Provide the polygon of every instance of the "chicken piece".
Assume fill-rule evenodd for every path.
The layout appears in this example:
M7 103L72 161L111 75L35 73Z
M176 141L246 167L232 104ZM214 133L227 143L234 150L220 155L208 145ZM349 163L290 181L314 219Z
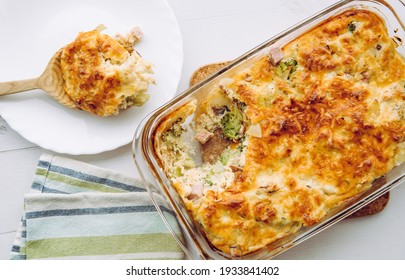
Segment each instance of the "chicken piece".
M271 48L269 52L270 58L270 62L274 65L275 65L279 62L284 58L284 55L282 51L279 47L274 47L276 48Z
M195 138L198 141L202 144L205 144L210 138L214 136L214 134L205 129L203 129L196 133Z
M130 32L125 35L120 34L116 34L114 38L115 40L131 53L134 51L133 47L136 43L142 39L143 34L140 28L138 27L134 27Z
M202 197L203 193L203 185L199 184L195 184L193 185L192 185L190 194L187 197L187 199L192 200L194 200Z

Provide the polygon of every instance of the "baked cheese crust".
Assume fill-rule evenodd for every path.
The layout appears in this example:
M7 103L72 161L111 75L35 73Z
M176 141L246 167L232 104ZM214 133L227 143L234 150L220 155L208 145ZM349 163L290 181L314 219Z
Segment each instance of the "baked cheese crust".
M96 30L85 32L81 32L74 41L63 48L61 56L61 68L65 84L64 87L66 92L78 108L100 116L117 115L121 109L125 109L132 105L140 106L148 100L148 96L146 92L150 83L154 83L152 67L150 63L145 62L139 54L133 50L132 45L135 41L133 36L113 38Z
M369 188L373 180L405 161L404 139L405 135L405 60L396 50L396 46L389 36L383 20L372 12L365 10L349 10L333 17L282 47L283 58L276 63L268 56L262 57L250 68L220 82L205 99L188 103L163 120L153 141L163 168L177 190L194 220L214 247L231 256L242 256L266 247L281 238L293 234L301 228L314 225L333 209ZM219 150L219 154L202 163L194 160L196 151L188 135L192 129L203 151L215 142L216 132L220 130L227 144ZM185 120L194 113L192 128L187 127Z

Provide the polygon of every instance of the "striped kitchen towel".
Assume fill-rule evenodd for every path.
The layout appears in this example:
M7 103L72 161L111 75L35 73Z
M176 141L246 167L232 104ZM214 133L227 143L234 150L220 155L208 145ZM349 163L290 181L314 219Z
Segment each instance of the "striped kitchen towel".
M44 153L40 159L37 167L32 186L32 193L25 195L23 218L11 251L11 259L183 259L184 255L173 236L168 231L151 201L148 194L139 180L82 162ZM181 237L180 229L171 211L167 209L165 215L175 230L177 236Z

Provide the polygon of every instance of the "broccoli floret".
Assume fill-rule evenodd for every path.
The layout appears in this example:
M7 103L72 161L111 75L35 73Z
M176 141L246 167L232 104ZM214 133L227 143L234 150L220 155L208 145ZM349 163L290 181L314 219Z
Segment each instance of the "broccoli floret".
M289 79L292 73L293 73L297 70L298 66L298 62L293 58L291 58L287 60L278 64L276 71L278 76L283 77L288 76L285 78Z
M348 26L348 30L353 33L356 29L356 25L354 21L353 21L349 23Z
M222 153L219 158L219 160L224 166L227 165L228 162L232 154L232 150L228 149L225 149Z
M173 135L173 136L177 138L181 136L181 134L186 130L181 126L182 120L182 118L178 118L173 124L172 129L171 127L170 131Z
M235 108L232 108L231 110L225 113L220 122L221 124L222 131L225 137L226 137L232 140L237 140L241 138L242 136L241 131L243 120L243 116L239 109Z

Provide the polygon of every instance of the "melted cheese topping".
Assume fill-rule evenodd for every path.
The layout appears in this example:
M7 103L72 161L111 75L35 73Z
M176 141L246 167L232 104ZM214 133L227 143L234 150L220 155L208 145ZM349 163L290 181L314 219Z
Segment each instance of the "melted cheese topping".
M201 102L197 109L189 104L187 114L182 107L175 113L182 116L176 124L180 127L187 116L196 111L195 117L196 129L212 130L220 127L217 115L213 113L212 100L224 100L224 96L228 96L228 107L235 99L246 106L242 109L244 121L240 131L245 137L226 147L216 163L191 164L186 168L178 155L185 154L192 156L191 149L181 149L167 153L167 148L173 145L160 136L172 133L165 120L155 140L155 144L164 168L194 219L199 224L210 243L221 251L232 256L241 256L262 248L281 238L294 233L303 227L310 226L318 222L332 209L370 187L371 182L405 160L404 138L405 134L404 104L405 61L396 50L396 46L388 35L383 21L374 13L363 10L349 10L326 21L283 47L284 58L275 66L267 56L259 59L254 65L218 86L207 100ZM173 171L173 166L183 166L179 174ZM175 137L174 143L185 143L180 137Z
M79 34L75 41L69 44L62 49L61 60L61 68L65 84L64 88L66 92L78 108L100 116L117 115L121 109L125 109L132 105L140 106L148 100L149 96L145 93L150 83L154 83L152 67L150 63L144 61L140 55L130 47L128 41L133 42L129 37L127 41L122 37L116 40L109 36L101 33L97 30L83 32Z

